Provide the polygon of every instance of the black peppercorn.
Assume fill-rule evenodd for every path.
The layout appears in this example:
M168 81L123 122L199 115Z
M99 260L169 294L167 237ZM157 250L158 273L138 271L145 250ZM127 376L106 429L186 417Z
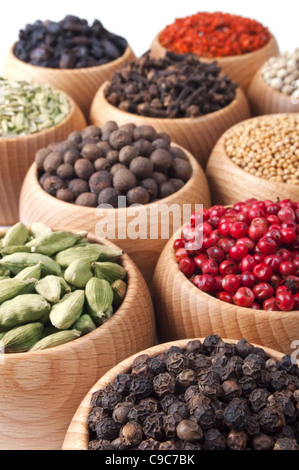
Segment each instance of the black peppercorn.
M289 384L289 379L287 373L284 371L278 371L274 372L271 372L271 385L274 391L279 391L283 390L287 388Z
M130 393L132 393L138 399L146 398L146 397L150 396L153 390L153 385L152 380L148 379L145 377L133 377L131 382L130 389Z
M141 443L143 436L143 430L141 425L136 421L129 421L121 428L120 432L120 436L121 440L125 446L137 446Z
M221 388L220 383L219 375L213 371L211 370L209 371L205 371L200 373L198 377L198 384L199 392L204 395L212 399L216 399L220 397L222 392Z
M133 403L127 402L121 402L116 405L113 411L112 416L113 420L118 424L124 425L129 419L128 415L133 407Z
M224 434L221 433L218 429L214 428L209 428L211 429L206 430L204 434L205 444L205 450L225 450L226 448L226 440Z
M177 378L177 382L180 387L184 388L184 389L196 384L197 380L197 375L195 371L191 369L186 369L184 370L178 374Z
M265 360L258 355L254 354L249 354L245 359L242 368L244 374L250 376L254 379L258 378L260 375L260 371L265 368Z
M226 381L222 383L221 388L222 392L221 397L224 402L229 403L232 399L241 397L242 393L242 390L240 386L234 381L230 380L231 381Z
M176 443L170 440L169 441L161 442L159 445L158 450L162 450L166 451L173 450L178 450Z
M228 434L227 438L226 443L227 441L227 447L231 450L245 450L248 441L248 437L245 432L241 431L237 432L238 431L232 431Z
M145 418L143 426L143 431L146 437L151 438L156 440L160 440L164 437L163 422L164 413L161 412L157 412L152 414Z
M118 403L122 400L122 395L119 393L115 391L113 391L105 393L102 399L102 406L104 410L113 411L113 410Z
M104 418L109 416L109 412L100 407L96 407L92 408L88 416L87 422L88 426L91 431L95 432L96 425L98 421L102 420Z
M284 415L278 410L272 407L268 406L267 406L258 414L258 418L261 428L261 430L265 432L266 433L273 434L278 431L286 425L284 424L286 424Z
M138 445L138 450L149 450L147 451L153 450L157 450L159 446L159 442L151 438L150 438L141 442L139 446Z
M130 410L129 417L130 420L137 420L143 422L145 418L153 413L154 413L160 410L159 403L156 399L150 397L142 400Z
M248 400L250 404L251 411L255 414L259 413L267 404L268 402L268 398L270 394L270 392L265 389L257 388L253 390L249 396Z
M110 442L109 441L109 440L100 439L98 440L94 440L89 442L89 444L88 448L90 451L107 450L113 450L114 448Z
M107 417L97 422L95 429L96 433L98 439L104 439L111 440L115 439L118 435L120 430L120 426L111 418Z
M203 435L203 431L202 430L198 424L192 421L188 420L182 420L178 425L176 430L178 438L180 439L187 442L196 442L202 439Z
M160 402L161 407L165 414L168 414L169 407L174 403L178 401L180 401L179 400L176 395L172 394L173 393L169 393L165 395L164 396Z
M272 437L266 434L262 433L261 433L252 439L252 445L254 450L273 450L275 442L274 441Z
M234 398L227 406L224 411L224 420L226 424L229 428L233 430L239 431L244 430L246 417L250 415L250 412L246 403L244 399L240 398Z
M282 438L284 439L278 439L275 444L274 449L275 450L286 450L288 451L299 450L299 446L295 440L293 440L286 438Z
M182 354L178 352L179 353L174 353L169 356L166 361L166 366L168 371L175 374L178 374L184 370L188 368L188 358Z
M168 407L168 413L170 414L177 413L179 414L185 419L189 417L189 413L187 404L184 402L180 400L177 400Z
M158 358L159 357L154 357L149 360L148 363L149 368L150 368L154 375L158 375L158 374L166 372L166 366L165 362Z
M178 413L175 413L163 416L163 429L165 433L166 438L171 438L176 437L176 429L179 423L183 420L182 416Z
M154 377L153 382L153 389L156 396L160 398L165 396L174 392L175 388L175 381L174 377L170 374L166 372L165 372Z
M236 346L236 350L237 354L243 358L244 360L250 353L251 355L254 351L254 346L243 338L240 340L239 340Z

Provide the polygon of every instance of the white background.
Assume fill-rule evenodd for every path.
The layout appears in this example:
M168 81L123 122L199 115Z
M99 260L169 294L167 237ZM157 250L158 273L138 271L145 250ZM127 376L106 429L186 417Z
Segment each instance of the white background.
M126 38L137 56L148 50L152 39L164 26L173 22L175 18L180 18L201 11L223 11L256 19L269 28L278 41L281 51L292 50L299 46L299 0L213 0L202 2L195 0L79 0L1 0L0 27L0 64L1 70L8 48L17 40L19 30L27 24L33 22L38 19L43 20L49 19L59 21L67 14L73 14L91 21L96 18L100 20L107 29Z

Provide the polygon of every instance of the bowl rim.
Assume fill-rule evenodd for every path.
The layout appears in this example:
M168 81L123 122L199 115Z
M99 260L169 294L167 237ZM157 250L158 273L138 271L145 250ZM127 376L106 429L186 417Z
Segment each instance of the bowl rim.
M102 99L106 107L113 110L113 113L117 112L121 115L127 116L131 116L137 123L137 120L146 120L149 122L153 122L153 126L158 125L166 122L187 125L191 124L196 125L200 125L200 123L214 118L221 119L225 115L230 112L232 109L237 107L242 99L248 104L247 98L241 87L239 85L236 89L236 96L228 105L221 109L204 115L195 117L169 118L164 118L145 116L124 111L113 105L107 100L104 94L104 90L111 82L111 80L106 80L100 87L94 97L90 110L90 116L89 120L92 122L91 116L93 109L94 103L97 103L97 101Z
M62 91L68 100L70 107L69 112L65 118L59 123L46 129L33 133L28 134L23 136L5 137L0 137L0 147L3 142L6 143L17 142L15 143L24 142L26 139L28 142L33 140L40 135L44 136L58 130L67 124L69 120L73 118L75 112L79 112L82 113L78 106L72 98L66 92L59 90L55 87L51 86L54 90Z
M219 151L219 149L222 149L222 158L225 159L225 164L230 164L241 173L248 178L252 180L252 183L258 185L260 181L264 181L269 185L275 186L278 190L277 192L279 193L279 188L294 187L294 189L298 188L299 189L298 185L294 185L290 183L286 183L278 182L268 179L262 177L258 177L246 171L230 159L226 152L225 145L225 140L228 134L235 128L247 122L254 120L260 120L264 118L268 118L269 119L281 116L290 116L294 115L299 117L299 112L283 112L272 114L262 115L251 117L250 118L239 122L235 124L224 132L220 138L216 143L209 157L207 164L206 170L206 174L209 175L208 166L209 166L209 162L215 151Z
M8 53L12 59L25 66L32 68L35 70L39 70L41 69L47 71L54 74L58 74L62 72L68 74L77 74L87 73L88 71L93 72L101 70L106 66L110 65L113 66L118 65L118 63L123 61L123 59L127 59L128 57L133 51L127 40L127 45L122 55L112 61L99 65L90 67L86 67L70 69L60 69L56 68L44 67L27 63L18 58L14 53L14 49L18 41L16 41L10 48Z
M270 35L269 41L263 46L256 50L242 54L240 54L228 56L213 57L197 56L198 57L202 60L220 61L221 62L226 60L232 60L238 58L247 58L252 57L252 55L258 52L261 52L265 50L276 43L276 40L272 32L268 30ZM168 49L160 43L159 37L163 30L161 30L161 31L157 33L153 40L153 41L157 40L159 46L167 51L173 52L175 52Z
M78 407L71 421L65 436L64 442L61 450L67 450L71 447L68 445L68 441L74 433L74 440L79 441L80 439L80 450L88 450L89 434L87 419L92 408L91 405L91 400L92 394L98 390L102 390L105 386L113 381L118 374L125 373L129 371L134 359L143 354L148 354L151 358L166 351L172 346L177 346L184 348L189 341L197 340L199 339L202 343L205 338L201 337L193 337L195 338L182 339L161 343L141 351L127 358L116 365L104 374L94 385L85 396ZM267 353L269 357L279 358L279 361L285 354L276 350L250 342L253 346L261 348ZM225 342L233 344L237 344L239 340L230 339L220 337ZM70 429L74 425L76 429ZM84 448L82 445L84 441Z
M168 252L171 250L170 256L168 257L168 261L170 265L170 269L173 269L174 275L189 292L190 296L200 296L206 299L207 304L210 301L215 301L222 305L231 305L231 308L238 309L238 313L242 314L246 312L247 313L253 313L259 317L264 316L268 317L270 320L272 314L280 315L285 316L288 314L293 315L299 318L299 310L295 310L286 312L278 310L272 311L268 311L260 309L252 309L247 307L243 307L232 304L227 303L209 294L204 292L199 289L180 271L179 266L175 258L175 252L173 248L173 243L178 237L182 230L182 226L173 236L164 247L163 252ZM229 205L225 207L233 207Z
M191 152L179 145L174 142L172 142L173 145L181 149L187 154L188 160L192 167L192 174L186 182L183 187L171 195L165 198L161 199L157 201L153 201L143 205L146 208L151 207L156 204L170 204L174 202L178 195L183 195L185 190L191 189L191 185L193 184L193 179L195 176L207 178L200 164L191 153ZM60 200L53 196L47 193L42 187L39 182L38 177L38 169L36 163L34 162L29 170L30 171L34 172L34 182L38 187L38 188L44 195L46 197L53 202L53 199L60 204L65 204L70 207L76 206L76 204ZM97 209L97 207L78 206L89 213L94 213ZM120 213L127 211L130 207L123 207L119 208L112 209Z
M55 355L57 351L62 353L69 348L80 348L82 344L87 343L94 337L95 341L98 333L103 332L108 329L117 327L119 322L122 321L123 307L128 299L136 289L132 282L131 277L132 270L138 273L138 269L129 256L124 251L121 260L123 265L127 272L127 286L126 295L122 303L108 321L99 326L93 331L68 343L67 343L43 350L37 351L31 351L16 353L10 353L4 354L5 358L5 362L14 361L15 358L18 359L34 357L38 354L45 356ZM105 239L96 237L95 235L88 233L87 238L92 243L107 245L116 248L120 251L123 251L115 243ZM62 230L67 231L67 228L57 227L50 227L55 231ZM3 230L0 230L0 236L6 233L7 229ZM72 229L71 232L76 233ZM114 326L113 323L117 323Z

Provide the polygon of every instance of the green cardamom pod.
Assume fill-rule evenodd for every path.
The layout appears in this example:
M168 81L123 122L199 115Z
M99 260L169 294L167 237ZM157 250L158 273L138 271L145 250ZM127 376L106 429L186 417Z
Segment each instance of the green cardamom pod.
M61 331L62 330L60 330L55 327L51 325L47 326L44 326L43 333L42 332L42 337L41 339L45 337Z
M42 262L38 262L36 265L30 266L24 269L17 274L14 279L26 280L33 279L39 280L41 276L41 274Z
M95 262L91 265L94 271L95 276L101 279L104 279L111 284L115 281L118 280L123 280L126 276L126 271L123 267L116 263L110 262Z
M42 264L41 269L43 275L47 275L51 274L60 276L61 272L61 269L58 263L49 257L38 253L15 253L7 256L0 260L0 266L3 266L10 270L13 274L17 274L27 267L37 265L40 261Z
M30 352L39 351L51 348L65 344L74 340L81 336L81 331L73 329L71 330L67 330L58 332L47 336L43 338L31 347Z
M108 246L100 245L101 247L101 251L98 261L112 261L116 260L121 257L124 253L122 250L116 250L113 248Z
M14 278L8 278L10 279L0 281L0 304L1 304L6 301L12 299L21 293L24 293L25 288L34 286L35 282L35 280L21 280Z
M5 302L0 306L0 327L9 328L13 328L19 325L25 324L25 323L38 321L46 314L50 311L51 307L49 303L41 296L37 294L23 294L19 295L13 299Z
M64 330L69 328L78 320L82 313L85 300L85 294L83 290L77 290L67 294L57 303L53 306L50 315L50 320L53 326L61 330Z
M3 247L13 246L20 245L24 245L26 242L28 238L29 234L29 232L27 228L22 222L18 222L18 223L11 227L6 233L6 234L3 239Z
M93 278L89 280L86 286L85 291L88 307L89 312L91 316L97 325L103 323L106 317L106 313L111 309L113 301L113 291L111 286L106 280L93 277Z
M97 328L96 325L89 314L83 314L77 321L73 326L73 328L82 332L82 335L85 335L93 331Z
M59 279L59 277L51 275L48 275L36 283L35 288L36 292L44 297L47 301L52 303L56 303L60 300L62 293L62 285Z
M113 304L118 307L119 306L120 306L124 299L126 294L127 287L126 283L122 280L117 280L112 284L111 288L112 287L114 295Z
M1 276L5 276L6 277L10 275L10 271L4 266L1 266L0 264L0 274Z
M7 332L4 332L0 333L0 347L1 345L1 341L4 336L6 333Z
M31 252L38 253L49 256L53 256L55 254L59 252L67 249L71 247L81 238L81 234L78 235L74 233L62 231L57 231L46 235L41 238L34 239L27 243L26 247L30 247Z
M65 271L64 276L65 280L70 284L79 288L84 288L89 280L94 276L91 270L91 263L87 260L76 259L71 263Z
M43 325L40 323L29 323L29 324L21 326L14 328L5 334L2 339L2 344L4 348L5 353L11 353L26 352L30 348L38 341L42 338Z
M91 263L95 261L99 258L102 249L101 245L95 244L88 244L84 246L76 246L60 252L56 256L55 260L61 267L66 268L75 260L87 261Z
M33 223L31 226L31 232L33 236L33 238L41 238L53 232L52 231L48 226L44 224L39 222L40 223Z
M25 245L9 245L9 246L2 248L1 252L2 256L6 256L15 253L23 252L27 253L30 253L30 248Z

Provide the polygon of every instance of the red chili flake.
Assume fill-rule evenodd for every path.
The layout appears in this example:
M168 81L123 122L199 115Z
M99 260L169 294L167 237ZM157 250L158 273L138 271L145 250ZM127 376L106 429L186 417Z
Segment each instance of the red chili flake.
M210 13L200 12L196 14L185 18L176 19L174 23L165 27L159 36L160 43L167 49L179 54L186 53L191 53L203 57L221 57L238 55L254 51L263 47L269 42L271 35L267 28L255 20L220 12Z

